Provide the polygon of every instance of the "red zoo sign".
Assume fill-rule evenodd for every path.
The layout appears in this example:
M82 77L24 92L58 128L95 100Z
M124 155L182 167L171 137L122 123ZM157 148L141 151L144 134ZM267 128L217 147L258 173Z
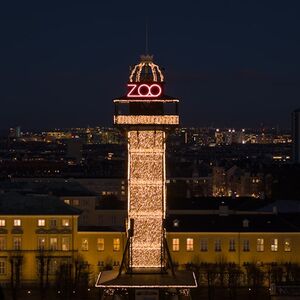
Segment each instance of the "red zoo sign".
M128 90L127 97L141 97L145 98L154 97L159 97L162 93L162 87L158 84L128 84Z

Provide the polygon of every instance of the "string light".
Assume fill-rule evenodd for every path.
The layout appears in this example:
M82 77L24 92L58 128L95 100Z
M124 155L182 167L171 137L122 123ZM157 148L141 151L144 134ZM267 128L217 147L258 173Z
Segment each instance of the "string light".
M145 68L150 67L153 75L153 79L152 77L153 82L158 82L158 74L159 76L159 81L162 82L164 81L164 77L158 65L154 64L152 61L152 57L148 56L141 58L143 59L147 58L147 61L142 61L133 68L133 70L132 70L129 78L130 82L140 82L142 70Z
M178 125L179 123L179 116L175 115L165 115L161 116L151 115L115 115L114 118L114 123L117 124L127 125L131 124L140 125L144 124L145 125L149 124L154 125Z
M165 205L164 203L165 187L164 156L165 158L165 135L164 131L145 130L143 131L129 131L128 136L129 164L128 162L129 196L129 208L128 215L129 219L134 219L134 235L131 239L131 267L138 268L149 268L162 267L161 251L162 247L163 227L163 221Z
M128 288L173 288L184 289L183 294L186 294L188 288L195 288L198 286L195 273L193 272L192 271L193 279L193 284L172 284L164 285L157 283L159 284L153 285L133 285L130 283L128 283ZM102 273L101 271L98 275L98 277L95 286L98 287L103 287L108 289L105 291L112 291L112 289L121 288L123 288L127 286L125 284L121 285L115 284L109 285L109 289L107 284L101 284L100 282Z

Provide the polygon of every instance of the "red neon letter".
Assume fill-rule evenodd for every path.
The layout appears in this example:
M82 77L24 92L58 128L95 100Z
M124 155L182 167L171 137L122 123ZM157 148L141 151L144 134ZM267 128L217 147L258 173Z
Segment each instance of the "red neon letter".
M157 97L161 95L162 91L161 86L157 84L152 84L149 89L149 97L151 94L151 97ZM156 94L153 94L152 91L153 87L158 89Z
M150 85L146 84L139 84L141 85L135 84L129 84L127 85L130 89L127 95L127 97L137 97L142 98L142 97L146 98L153 97L159 97L162 93L162 89L160 85L158 84L154 84Z
M137 85L138 84L128 84L127 86L132 89L128 92L127 97L137 97L132 94L135 89L136 89Z
M144 97L149 97L150 95L150 88L147 84L143 84L139 86L137 90L139 96Z

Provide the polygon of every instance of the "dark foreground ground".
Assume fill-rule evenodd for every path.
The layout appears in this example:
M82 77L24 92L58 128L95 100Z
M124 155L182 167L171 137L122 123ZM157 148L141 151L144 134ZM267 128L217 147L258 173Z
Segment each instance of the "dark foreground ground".
M79 292L75 292L71 291L67 293L63 291L59 291L52 289L47 289L43 295L41 295L40 291L35 289L23 289L19 290L16 294L16 298L14 298L11 289L4 289L4 293L0 296L0 300L28 300L80 300L92 300L101 299L101 290L94 288L88 290ZM253 292L246 288L238 289L234 291L227 289L223 289L219 288L208 291L208 288L199 288L192 291L192 299L195 300L264 300L291 300L300 299L300 296L292 296L294 297L284 296L280 297L274 296L271 297L268 292L268 289L260 289L259 291Z

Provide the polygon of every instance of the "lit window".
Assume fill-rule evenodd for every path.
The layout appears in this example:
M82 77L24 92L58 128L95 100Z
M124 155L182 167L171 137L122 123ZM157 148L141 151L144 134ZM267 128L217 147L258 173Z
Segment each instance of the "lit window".
M286 252L290 252L291 250L291 244L290 239L285 239L284 242L284 251Z
M5 227L6 225L6 223L4 219L0 219L0 227Z
M45 219L38 219L38 226L40 227L44 227L45 225Z
M118 238L114 238L113 241L113 251L120 251L120 239Z
M208 240L206 239L201 239L200 242L200 251L203 252L207 252L208 250Z
M88 251L88 239L87 238L83 238L81 242L81 250L84 251Z
M97 251L104 251L104 238L98 238L97 241Z
M49 223L50 228L55 228L57 225L57 220L55 219L51 219L50 218Z
M180 247L180 243L179 238L173 238L172 243L172 250L175 251L179 251Z
M264 239L260 238L258 239L257 240L257 251L260 252L264 251Z
M21 237L13 237L13 250L21 250L21 245L22 241Z
M38 237L38 244L37 242L38 246L37 244L39 250L41 250L45 249L46 243L46 238L44 237Z
M51 237L50 240L50 250L54 250L54 251L58 249L58 239L55 237Z
M243 251L245 252L249 252L250 250L250 244L249 240L243 240Z
M215 250L216 252L220 252L221 250L221 240L217 239L219 240L215 240Z
M70 226L70 222L69 219L62 219L62 226L65 227L69 227Z
M19 227L17 226L21 226L21 220L19 219L14 219L14 223L13 221L14 226Z
M0 275L5 275L6 273L6 261L2 259L0 261Z
M70 247L70 241L69 237L62 237L62 251L69 251Z
M193 251L194 249L194 239L192 238L187 238L186 241L186 250L189 251Z
M6 250L6 237L0 237L0 252L2 250Z
M70 205L70 200L69 199L65 199L64 202L65 203L69 205Z
M271 251L275 252L278 251L278 239L272 239L271 242Z
M235 240L234 239L230 239L229 242L229 251L235 251Z

